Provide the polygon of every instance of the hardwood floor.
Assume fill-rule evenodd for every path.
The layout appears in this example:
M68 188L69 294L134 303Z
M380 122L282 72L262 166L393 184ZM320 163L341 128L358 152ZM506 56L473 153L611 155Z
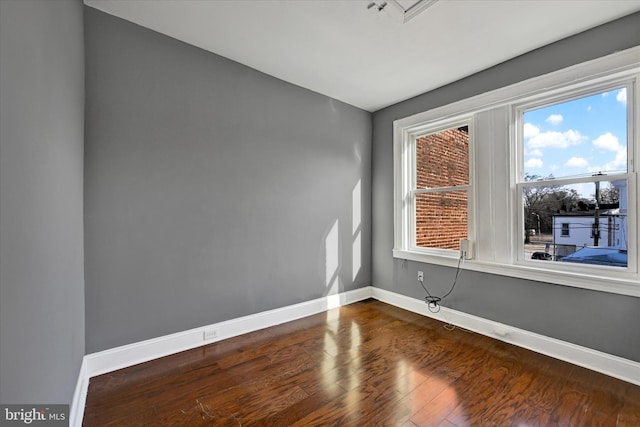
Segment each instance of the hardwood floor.
M84 417L84 426L364 426L393 425L406 427L427 426L640 426L640 387L458 328L373 300L368 300L323 313L92 378L90 382Z

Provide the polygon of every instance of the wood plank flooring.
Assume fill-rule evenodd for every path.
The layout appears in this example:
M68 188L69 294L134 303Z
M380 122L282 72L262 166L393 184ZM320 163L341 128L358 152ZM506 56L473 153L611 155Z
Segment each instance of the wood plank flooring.
M401 426L405 427L426 426L640 426L640 387L458 328L451 328L437 321L373 300L369 300L124 369L90 379L83 426Z

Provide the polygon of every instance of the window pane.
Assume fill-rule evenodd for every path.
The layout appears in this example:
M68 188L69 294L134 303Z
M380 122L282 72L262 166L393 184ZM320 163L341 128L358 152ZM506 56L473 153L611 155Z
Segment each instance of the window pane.
M416 184L418 189L445 187L469 184L469 135L468 126L464 126L446 130L418 138L416 142Z
M574 176L627 171L627 93L625 87L525 112L523 116L524 157L524 173L525 179Z
M523 189L525 252L525 258L532 259L621 267L627 267L628 222L627 217L627 180L623 180L584 183L561 186L542 185Z
M467 239L468 195L466 191L452 191L439 193L420 194L416 195L416 247L460 250L460 239Z

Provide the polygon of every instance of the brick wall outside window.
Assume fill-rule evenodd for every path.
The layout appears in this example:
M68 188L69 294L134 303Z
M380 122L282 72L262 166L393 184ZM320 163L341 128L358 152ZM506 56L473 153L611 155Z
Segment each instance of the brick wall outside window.
M419 138L416 142L416 177L418 189L444 187L469 184L469 142L468 131L465 127L446 130ZM468 198L468 191L447 191L447 192L420 194L416 195L416 246L423 247L459 250L459 240L467 238Z

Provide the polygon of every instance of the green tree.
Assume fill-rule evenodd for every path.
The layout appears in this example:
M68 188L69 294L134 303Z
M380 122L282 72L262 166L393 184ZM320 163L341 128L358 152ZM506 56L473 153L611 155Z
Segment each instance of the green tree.
M554 185L539 185L541 186L525 187L523 191L524 211L525 218L524 222L525 230L525 243L529 242L530 233L529 230L538 230L538 219L541 234L551 234L553 225L553 215L561 211L568 211L577 206L580 198L576 190L562 186ZM553 179L552 175L544 178L538 175L525 174L525 181L531 182L543 179L546 180Z
M614 204L619 203L619 189L615 187L609 182L607 188L601 189L600 188L598 204ZM595 193L594 196L595 199Z

